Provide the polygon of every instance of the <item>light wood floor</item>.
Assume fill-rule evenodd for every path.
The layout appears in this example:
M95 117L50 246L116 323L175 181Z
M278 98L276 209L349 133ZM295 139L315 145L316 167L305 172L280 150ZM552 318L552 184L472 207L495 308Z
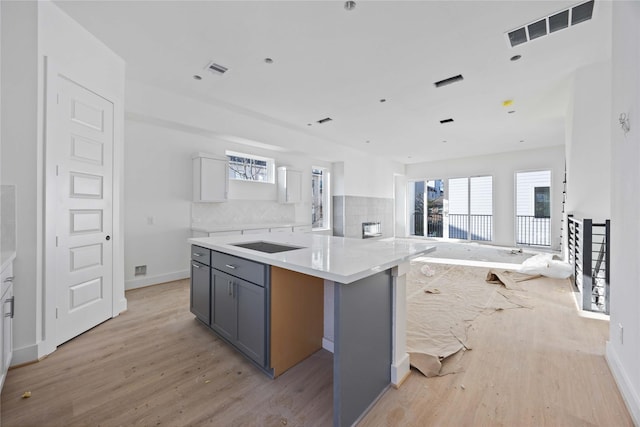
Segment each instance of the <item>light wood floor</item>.
M134 425L295 426L329 426L332 419L332 355L322 350L275 380L270 380L196 321L189 311L188 281L180 281L127 292L129 311L65 344L42 362L10 370L2 394L2 426L83 425ZM414 371L399 390L390 389L361 422L360 426L474 426L478 425L633 426L603 356L608 331L606 322L577 317L567 281L538 281L521 294L534 309L506 310L478 317L470 333L471 350L462 357L464 372L437 378L426 378ZM32 391L32 398L21 399L24 391Z

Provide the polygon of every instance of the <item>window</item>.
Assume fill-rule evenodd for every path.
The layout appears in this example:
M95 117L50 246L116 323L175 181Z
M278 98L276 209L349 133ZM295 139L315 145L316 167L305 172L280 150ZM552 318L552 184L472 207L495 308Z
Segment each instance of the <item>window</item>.
M550 246L550 229L551 225L550 216L551 211L550 200L551 171L546 170L542 171L522 172L516 173L516 243L526 245Z
M227 158L229 159L229 178L237 180L272 183L275 183L275 164L274 159L256 156L240 153L230 151L226 151Z
M457 178L449 180L449 238L482 241L491 241L493 224L492 211L493 199L492 188L493 184L491 175L481 177Z
M329 174L327 169L316 167L312 167L312 196L311 211L312 229L328 229L330 225L329 219L330 215L329 202Z

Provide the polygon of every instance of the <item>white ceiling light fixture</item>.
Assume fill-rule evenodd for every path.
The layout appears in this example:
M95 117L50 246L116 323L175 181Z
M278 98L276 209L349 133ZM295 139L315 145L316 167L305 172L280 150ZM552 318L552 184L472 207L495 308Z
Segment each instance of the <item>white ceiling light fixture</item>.
M350 11L356 8L356 2L351 0L348 1L346 1L344 5L345 10Z

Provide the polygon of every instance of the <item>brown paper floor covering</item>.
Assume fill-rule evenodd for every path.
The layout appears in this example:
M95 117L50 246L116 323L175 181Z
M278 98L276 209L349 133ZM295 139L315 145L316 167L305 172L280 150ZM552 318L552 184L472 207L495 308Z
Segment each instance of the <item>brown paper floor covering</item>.
M427 377L438 376L454 373L460 369L458 363L464 352L471 349L468 341L467 330L479 315L507 309L526 308L526 296L523 298L520 282L533 277L516 273L477 267L470 267L441 264L431 264L413 261L407 279L407 344L411 365Z

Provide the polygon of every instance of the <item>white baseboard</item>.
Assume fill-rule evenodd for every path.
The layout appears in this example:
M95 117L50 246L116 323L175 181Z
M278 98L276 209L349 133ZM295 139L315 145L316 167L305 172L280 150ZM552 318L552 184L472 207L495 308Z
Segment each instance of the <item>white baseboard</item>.
M322 348L332 353L334 353L334 342L324 337L323 336L322 342Z
M39 348L38 344L32 344L27 346L19 348L14 348L11 360L11 366L21 365L27 363L38 361L41 356L39 353Z
M636 426L640 426L640 398L624 367L623 367L613 346L610 342L606 342L606 348L605 357L611 371L616 382L634 423Z
M125 290L129 290L172 281L184 279L190 277L190 270L184 270L149 277L147 276L140 278L125 281Z
M396 363L395 365L391 364L391 384L395 386L395 387L399 387L406 378L410 372L410 363L409 354L405 353L403 358Z

